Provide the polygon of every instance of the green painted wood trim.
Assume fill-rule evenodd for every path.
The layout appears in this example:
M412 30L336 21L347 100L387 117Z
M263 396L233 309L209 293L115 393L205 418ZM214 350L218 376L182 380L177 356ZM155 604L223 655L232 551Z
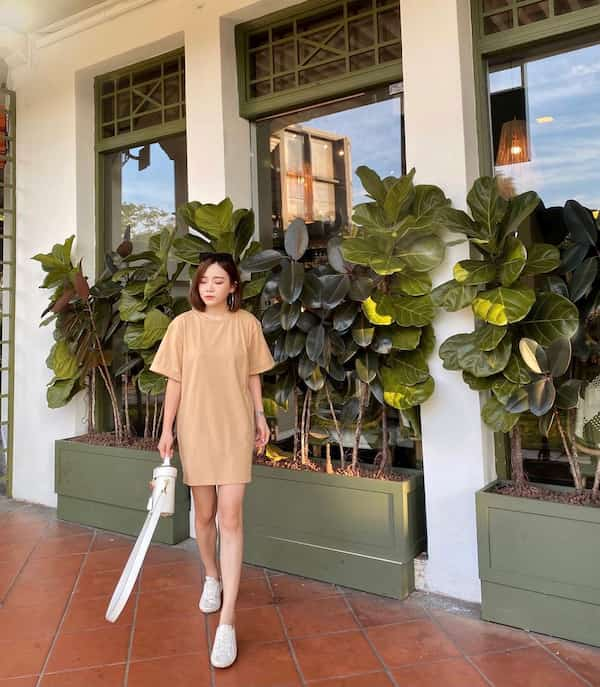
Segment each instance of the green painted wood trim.
M7 166L11 171L11 182L8 186L12 213L9 213L11 225L10 237L6 236L2 240L9 238L13 241L11 245L11 252L13 264L10 269L10 276L5 289L9 292L8 335L1 343L8 344L8 353L9 359L8 366L7 421L7 431L8 439L5 453L6 457L6 477L5 484L7 497L11 497L13 489L14 461L14 402L15 380L14 368L15 352L15 318L16 296L16 271L14 263L16 254L17 222L16 210L17 206L16 199L17 176L16 169L16 146L17 126L16 93L0 86L0 95L8 99L8 121L10 134L9 141L13 143L12 147L13 153L8 158Z
M178 120L122 134L96 143L96 150L99 152L108 152L125 148L129 148L143 145L143 144L155 142L162 138L186 132L186 121L185 120Z
M244 504L245 542L244 560L253 564L397 598L403 598L414 589L414 558L425 549L425 520L423 474L418 470L402 470L411 477L402 482L340 476L254 465Z
M597 574L600 564L600 551L593 544L600 535L600 508L563 504L491 493L494 486L502 482L495 482L476 493L477 529L480 579L484 582L509 588L594 605L600 616L600 578ZM574 491L570 488L551 487L557 491Z
M402 63L401 59L374 66L354 73L348 73L342 76L301 86L282 92L259 97L250 97L249 90L250 81L247 43L249 34L258 30L285 24L291 20L310 17L315 11L322 11L344 4L345 0L330 0L326 3L321 0L307 0L306 2L268 14L255 20L236 25L235 30L235 40L237 60L239 107L240 116L251 119L314 104L325 99L343 96L363 89L402 80ZM344 17L344 23L348 23L348 17ZM372 11L376 14L378 7Z
M137 535L147 514L146 506L149 495L148 483L151 478L153 468L161 462L157 452L117 447L92 445L68 440L57 440L55 444L55 489L58 495L59 517L108 530ZM171 523L164 526L160 532L171 533L173 541L160 540L166 543L175 543L189 537L189 518L190 502L189 489L182 483L182 473L179 457L175 455L173 464L179 469L176 487L176 512Z

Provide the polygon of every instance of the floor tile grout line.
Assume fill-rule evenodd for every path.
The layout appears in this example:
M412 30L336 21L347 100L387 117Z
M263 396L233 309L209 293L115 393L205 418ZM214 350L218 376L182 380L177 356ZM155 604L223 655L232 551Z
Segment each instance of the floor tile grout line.
M71 592L66 601L62 616L59 623L49 648L45 659L40 671L38 679L36 682L35 687L40 687L49 661L56 644L72 602L76 589L90 551L96 538L96 533L95 530L89 544L88 550L84 556L78 573L74 582Z
M268 571L269 570L263 567L263 574L268 588L271 594L272 604L278 617L290 654L301 683L302 687L305 687L307 683L302 670L291 639L287 630L287 628L278 603L275 603L275 596Z
M4 595L0 600L0 608L4 607L5 603L17 580L30 560L33 553L37 547L40 540L42 539L44 531L50 527L50 521L48 521L43 529L37 538L35 538L35 543L29 553L13 578Z
M132 652L135 632L141 585L141 578L143 574L143 564L136 582L136 590L134 607L127 654L124 674L123 679L123 687L127 687L128 683Z
M430 611L427 607L423 606L422 607L426 615L433 624L442 632L444 636L448 638L457 649L462 657L482 678L490 687L494 687L494 683L492 681L461 647L453 639L450 634ZM488 652L492 654L497 652Z
M354 619L361 634L370 647L372 651L381 664L385 673L394 687L399 687L399 686L392 673L390 668L387 665L369 637L366 629L360 621L356 612L352 606L346 594L343 594L344 601Z
M595 687L588 680L581 675L561 657L553 653L548 647L548 646L538 639L538 637L533 636L534 641L547 653L553 657L557 662L565 667L568 671L572 673L577 677L582 680L586 687Z

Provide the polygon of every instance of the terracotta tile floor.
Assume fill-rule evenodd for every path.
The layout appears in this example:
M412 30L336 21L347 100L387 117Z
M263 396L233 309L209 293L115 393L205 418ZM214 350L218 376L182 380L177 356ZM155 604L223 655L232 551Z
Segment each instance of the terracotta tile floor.
M214 671L209 664L209 652L219 615L205 616L196 608L203 576L193 541L176 547L154 546L149 553L134 593L116 625L103 619L109 599L132 545L133 539L57 521L53 511L0 499L0 687L417 687L600 687L600 650L478 621L476 608L420 593L400 602L245 565L237 610L238 660L231 669Z

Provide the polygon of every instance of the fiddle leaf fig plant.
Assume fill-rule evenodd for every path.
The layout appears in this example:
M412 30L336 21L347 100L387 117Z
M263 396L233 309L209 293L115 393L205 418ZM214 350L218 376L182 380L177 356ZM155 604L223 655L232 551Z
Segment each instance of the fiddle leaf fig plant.
M441 211L448 229L464 234L480 260L461 260L454 267L453 278L432 291L433 302L451 312L470 306L475 317L476 327L474 331L449 337L440 347L439 352L445 368L462 372L464 381L474 390L492 392L482 410L482 418L494 431L511 432L512 475L518 489L525 482L518 422L521 413L533 408L545 415L554 404L553 387L546 377L535 379L535 373L524 359L519 343L522 338L534 340L540 348L550 346L558 339L570 339L578 329L578 310L569 299L552 291L535 290L533 277L555 270L561 261L559 251L554 245L539 243L528 249L519 237L519 229L540 203L536 193L527 192L507 200L500 195L494 178L482 177L475 182L467 197L470 214L447 206Z
M285 230L284 251L262 250L241 261L241 268L248 271L271 270L262 292L271 304L262 316L263 328L272 345L278 378L276 400L279 405L291 398L304 397L299 419L301 463L308 463L308 435L327 446L327 471L331 471L329 443L338 442L342 468L346 468L343 444L353 435L351 471L357 470L360 438L381 447L379 468L382 472L388 463L390 437L419 436L418 406L433 394L434 384L425 360L435 345L431 323L435 310L431 297L432 284L429 272L442 262L446 247L439 235L443 228L439 211L450 203L439 187L413 184L414 170L402 178L388 177L382 179L368 167L359 167L356 171L370 200L354 207L352 231L348 235L332 237L327 244L327 264L311 265L304 260L310 239L304 221L295 218ZM398 411L398 425L387 417L392 407ZM314 420L311 430L311 407Z

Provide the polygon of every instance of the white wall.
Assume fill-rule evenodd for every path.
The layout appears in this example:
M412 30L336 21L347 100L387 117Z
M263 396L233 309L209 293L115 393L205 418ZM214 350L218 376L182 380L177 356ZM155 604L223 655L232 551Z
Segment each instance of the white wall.
M416 167L418 181L440 185L456 207L464 208L466 195L478 172L473 65L469 8L469 0L402 0L402 19L407 165ZM480 397L463 383L460 373L444 370L436 350L428 362L436 384L435 394L421 408L428 533L428 560L425 567L425 588L460 598L476 601L480 598L476 551L475 492L494 477L492 434L480 421ZM434 322L438 347L450 334L473 331L474 323L470 309L457 313L440 313ZM433 275L436 284L452 278L452 266L458 260L468 257L467 244L449 249L444 265ZM461 238L455 234L448 239Z
M47 252L54 243L76 233L75 255L83 258L87 273L94 274L94 141L93 76L184 45L186 53L187 132L189 198L214 202L229 194L236 205L250 206L252 157L249 123L239 117L233 32L235 24L297 2L273 0L252 3L245 0L157 0L42 47L33 45L29 62L11 70L9 85L17 91L18 125L17 164L18 208L17 274L14 496L54 506L53 475L53 440L82 432L86 410L83 397L59 411L46 408L45 385L51 377L44 361L51 345L51 331L38 329L39 316L47 302L47 293L37 288L42 278L41 268L29 258L37 252ZM409 164L416 165L419 180L440 184L457 205L462 205L470 183L477 175L475 118L468 0L402 0L407 155ZM465 387L457 374L445 372L436 356L429 362L437 385L436 396L422 408L430 554L425 576L428 588L468 599L478 599L474 526L474 493L491 475L489 436L480 426L478 397ZM473 320L467 315L441 315L435 323L439 342L452 333L471 329ZM438 277L439 282L449 277L451 264L464 255L464 248L454 248Z

